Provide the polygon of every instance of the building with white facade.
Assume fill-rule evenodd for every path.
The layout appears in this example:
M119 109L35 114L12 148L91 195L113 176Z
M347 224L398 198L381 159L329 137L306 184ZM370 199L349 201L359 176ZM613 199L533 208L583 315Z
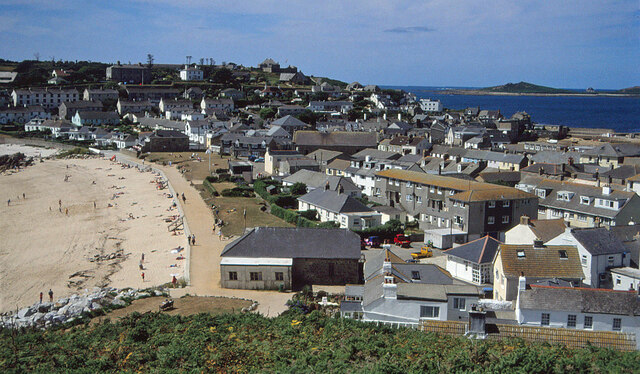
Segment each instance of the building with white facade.
M203 71L197 68L185 65L185 68L180 70L180 79L184 81L202 81L204 76L203 75Z
M421 98L419 102L420 104L420 108L425 112L440 112L443 110L443 106L440 100L422 99Z
M72 102L80 100L80 95L76 89L60 89L38 88L29 88L27 89L14 89L11 94L11 99L13 106L24 106L39 105L45 108L50 109L59 107L64 102Z
M501 242L487 235L484 237L451 249L444 252L447 256L446 269L453 277L478 285L489 284L493 283L493 261L498 248Z
M636 268L628 267L622 267L618 268L609 269L612 277L613 289L618 290L624 291L631 290L640 291L640 269Z
M364 205L359 201L349 195L330 190L328 186L324 188L318 188L298 198L298 211L316 210L321 222L326 222L333 221L338 223L341 228L345 228L359 230L381 225L381 214Z

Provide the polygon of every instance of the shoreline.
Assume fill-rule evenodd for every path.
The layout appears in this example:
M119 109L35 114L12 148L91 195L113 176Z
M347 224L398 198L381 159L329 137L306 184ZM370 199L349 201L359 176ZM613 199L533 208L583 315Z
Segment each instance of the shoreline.
M551 97L633 97L640 98L640 94L605 93L593 93L595 94L587 93L528 93L506 92L485 91L479 90L447 90L437 91L429 91L440 94L457 95L480 96L528 96Z

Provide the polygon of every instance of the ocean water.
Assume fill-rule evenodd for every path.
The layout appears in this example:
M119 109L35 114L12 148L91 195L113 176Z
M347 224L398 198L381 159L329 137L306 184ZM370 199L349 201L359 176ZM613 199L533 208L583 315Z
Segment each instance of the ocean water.
M640 132L640 97L582 97L560 96L549 97L545 96L508 96L486 95L456 95L442 94L442 90L455 88L448 87L392 86L387 88L401 89L415 94L419 98L439 99L443 104L445 108L456 109L478 106L482 109L499 110L507 118L519 111L524 111L530 114L534 122L538 123L563 125L573 127L601 128L612 129L619 132Z

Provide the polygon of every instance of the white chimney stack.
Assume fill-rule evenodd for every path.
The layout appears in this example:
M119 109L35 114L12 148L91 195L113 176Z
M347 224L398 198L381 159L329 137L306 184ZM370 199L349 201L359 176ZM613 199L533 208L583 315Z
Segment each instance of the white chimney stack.
M602 187L602 191L603 195L609 195L611 192L611 187L607 185L606 185Z

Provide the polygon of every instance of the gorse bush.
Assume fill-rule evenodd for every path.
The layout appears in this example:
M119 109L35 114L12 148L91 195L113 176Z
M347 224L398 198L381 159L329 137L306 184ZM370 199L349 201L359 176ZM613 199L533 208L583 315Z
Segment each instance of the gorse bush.
M422 332L406 328L396 329L357 321L326 317L316 310L304 315L295 311L298 305L281 316L270 319L254 314L217 315L201 314L187 317L148 313L144 314L134 313L116 323L106 320L96 325L82 324L73 328L44 331L34 330L18 332L13 339L10 330L0 331L0 363L3 373L41 372L247 372L406 373L455 373L460 372L521 373L582 372L619 373L636 372L640 366L640 354L636 352L619 352L606 349L574 349L556 345L526 343L520 340L491 340L479 341ZM301 313L307 309L300 305Z

